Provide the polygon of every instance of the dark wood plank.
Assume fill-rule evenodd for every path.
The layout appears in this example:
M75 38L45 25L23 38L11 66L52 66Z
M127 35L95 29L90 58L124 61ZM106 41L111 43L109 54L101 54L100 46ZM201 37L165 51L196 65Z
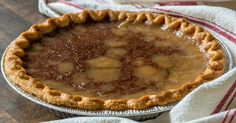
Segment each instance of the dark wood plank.
M41 22L46 19L46 17L38 12L38 0L1 0L0 4L1 3L4 4L5 7L11 10L16 14L21 17L32 23L36 23Z
M16 38L19 33L23 31L31 25L30 23L21 18L14 14L15 13L11 11L6 8L2 5L0 3L0 18L1 16L0 23L0 45L1 43L0 50L1 56L6 47L10 42ZM1 77L0 76L1 80L0 86L1 92L0 96L4 97L0 99L0 105L5 107L4 108L4 109L9 106L12 106L10 105L4 105L10 102L7 101L15 102L12 100L15 98L9 98L10 97L14 97L19 96L15 94L11 88L7 85L2 76ZM3 99L6 98L8 97L9 99L5 100ZM3 108L2 106L1 109Z
M6 112L2 110L0 110L0 122L3 123L17 123L17 121L10 115Z
M31 23L26 21L23 19L17 16L15 13L8 9L4 6L0 4L0 31L1 29L0 33L1 53L2 53L5 47L23 31L30 27Z
M28 102L28 103L20 105L19 105L16 107L5 111L10 115L17 121L21 123L30 122L28 121L33 122L40 122L44 121L53 120L56 118L55 115L54 115L47 109L41 106L37 106L33 103L32 102ZM18 111L15 110L17 109Z
M42 21L46 19L47 18L43 16L38 12L37 5L37 0L1 0L0 3L0 56L2 56L3 52L7 46L11 42L22 32L26 30L34 23L42 22ZM46 109L32 102L16 93L5 81L1 73L0 75L0 122L14 122L37 122L58 119L58 118Z

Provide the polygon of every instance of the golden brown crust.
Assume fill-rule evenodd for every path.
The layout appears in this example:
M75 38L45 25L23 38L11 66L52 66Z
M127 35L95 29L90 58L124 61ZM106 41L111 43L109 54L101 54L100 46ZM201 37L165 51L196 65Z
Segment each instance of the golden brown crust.
M207 81L213 79L217 77L223 73L225 68L225 60L223 50L216 39L209 33L205 31L200 27L189 22L182 18L177 18L171 17L167 15L150 13L145 13L139 12L139 13L120 11L103 10L101 11L86 10L78 14L66 14L61 17L57 18L53 18L47 19L44 23L33 25L30 29L23 33L17 38L14 41L9 48L6 53L4 65L5 71L14 84L18 85L24 90L29 93L34 95L52 104L61 105L78 108L80 109L91 110L107 109L114 110L139 109L145 109L145 108L157 105L163 105L174 102L178 101L181 99L194 88ZM193 81L187 83L176 89L167 90L159 95L148 95L141 97L137 99L128 99L130 100L122 99L104 100L96 98L83 97L79 95L72 95L65 93L61 91L55 90L50 89L47 85L35 80L33 77L26 75L26 70L22 66L23 62L20 58L25 55L24 49L29 46L29 43L39 38L45 34L51 32L57 28L67 27L71 23L84 23L89 18L95 21L100 21L108 17L109 17L111 21L140 22L148 22L148 24L161 25L165 26L166 29L177 30L197 40L203 47L206 53L209 58L208 65L207 69Z

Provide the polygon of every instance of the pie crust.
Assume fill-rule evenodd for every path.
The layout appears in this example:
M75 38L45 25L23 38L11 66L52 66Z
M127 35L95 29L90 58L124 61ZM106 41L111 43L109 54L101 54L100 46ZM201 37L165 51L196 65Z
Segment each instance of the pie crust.
M179 101L187 94L192 90L197 87L201 84L208 81L216 78L224 72L225 67L225 63L224 52L217 40L208 32L207 32L200 27L187 21L186 19L182 18L177 18L173 17L163 14L159 14L144 12L132 12L120 11L102 10L98 11L88 10L84 10L83 12L76 14L66 14L61 17L57 18L48 18L45 22L38 24L33 25L30 29L20 34L14 41L10 46L6 53L4 64L4 69L7 75L12 81L15 84L21 87L25 91L35 96L52 104L60 105L82 109L87 110L100 110L104 109L115 110L138 109L144 109L153 106L159 105L163 105ZM209 58L208 61L208 65L204 72L197 77L194 81L188 82L184 84L180 87L175 89L169 89L158 95L143 95L142 97L133 99L111 99L103 100L105 99L96 98L84 97L80 95L72 95L62 91L52 89L47 85L26 74L26 70L23 66L23 62L22 58L25 54L24 48L25 49L30 46L30 42L33 42L46 34L53 32L55 29L67 27L72 23L80 24L84 23L88 20L92 20L95 22L104 20L105 18L115 22L119 21L123 21L125 23L145 23L151 25L161 25L168 29L175 31L179 31L191 37L197 41L204 49L206 54Z

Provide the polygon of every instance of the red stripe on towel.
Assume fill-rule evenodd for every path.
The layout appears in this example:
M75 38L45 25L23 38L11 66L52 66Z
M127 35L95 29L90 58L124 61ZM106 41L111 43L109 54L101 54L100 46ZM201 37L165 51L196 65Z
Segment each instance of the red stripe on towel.
M136 4L129 4L131 5L138 9L140 9L140 7Z
M236 114L236 109L235 109L231 118L229 122L230 123L232 122Z
M225 109L226 111L228 108L231 104L236 96L236 90L233 96L227 105Z
M229 97L231 94L235 89L236 85L236 81L235 81L232 86L231 86L227 92L221 100L220 102L215 109L211 114L215 114L219 112L220 112L220 111Z
M59 0L59 2L67 5L72 6L81 10L83 10L83 9L80 5L70 2L62 0Z
M197 2L155 2L161 6L174 6L187 5L198 5Z
M146 8L143 4L137 3L141 8Z
M229 114L230 110L228 110L222 122L222 123L226 123L225 122Z
M106 4L108 4L108 2L104 0L99 0L102 2Z
M96 2L100 4L104 4L99 0L93 0Z

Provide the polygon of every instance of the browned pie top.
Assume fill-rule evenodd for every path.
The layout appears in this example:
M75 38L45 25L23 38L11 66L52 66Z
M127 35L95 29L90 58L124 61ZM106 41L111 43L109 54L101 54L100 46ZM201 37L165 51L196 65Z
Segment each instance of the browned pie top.
M207 67L207 57L201 50L202 47L193 40L183 35L179 32L165 31L161 28L157 26L150 26L142 24L127 24L117 22L113 23L101 22L99 23L88 23L81 25L73 25L56 31L52 34L45 36L26 50L26 54L23 59L27 74L39 80L53 88L71 94L78 94L89 97L99 97L104 99L125 98L136 98L145 95L162 93L165 90L179 87L185 83L195 80Z

